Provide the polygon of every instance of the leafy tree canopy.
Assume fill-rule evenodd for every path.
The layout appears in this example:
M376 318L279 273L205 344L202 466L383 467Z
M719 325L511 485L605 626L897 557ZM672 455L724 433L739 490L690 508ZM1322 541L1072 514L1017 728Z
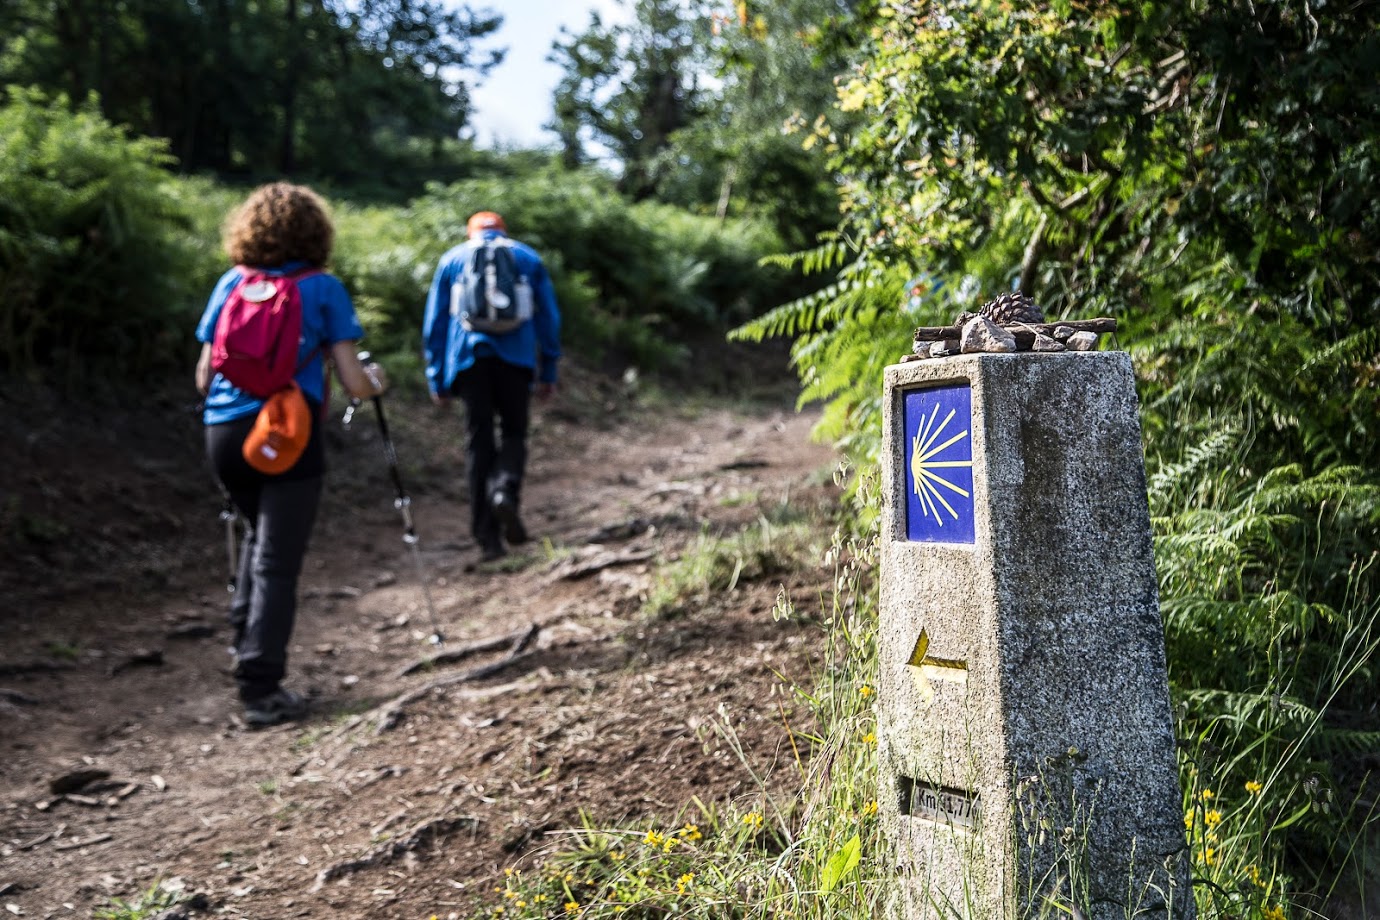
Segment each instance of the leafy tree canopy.
M702 52L706 45L709 0L635 0L631 22L607 27L596 12L584 32L575 35L564 30L550 57L566 71L555 93L555 127L562 140L564 161L572 167L586 160L585 137L610 148L623 165L622 190L641 201L657 191L650 163L668 144L672 134L699 116L700 82L707 64Z
M1315 464L1342 461L1375 465L1380 447L1376 390L1380 311L1380 213L1370 206L1380 187L1380 9L1371 4L1330 5L1320 10L1280 1L1113 3L890 0L877 11L866 56L840 89L840 107L864 121L845 143L822 129L838 146L846 213L842 236L819 256L834 265L850 263L838 298L788 307L757 329L844 332L839 317L868 315L883 288L896 297L875 321L892 323L892 352L909 351L908 330L922 314L947 320L957 308L1015 285L1031 293L1054 315L1119 314L1138 350L1150 395L1166 412L1203 399L1249 412L1251 429L1271 428ZM903 302L919 313L898 315L895 305Z
M79 100L97 93L104 116L141 134L164 137L183 169L255 175L294 173L346 179L398 163L408 140L424 138L433 157L465 124L470 110L465 76L484 72L502 57L480 46L501 24L500 16L430 0L267 0L249 5L226 0L134 0L125 4L109 0L13 0L0 7L0 84L29 84Z
M623 167L622 190L638 198L650 197L720 216L751 211L772 216L783 238L800 247L837 220L837 196L826 144L815 145L812 133L834 101L834 81L859 38L853 29L863 4L854 0L790 0L774 3L691 0L643 0L634 5L630 24L608 27L596 15L583 33L564 35L551 56L566 72L556 94L554 127L561 139L564 160L569 167L587 161L592 142L607 148Z

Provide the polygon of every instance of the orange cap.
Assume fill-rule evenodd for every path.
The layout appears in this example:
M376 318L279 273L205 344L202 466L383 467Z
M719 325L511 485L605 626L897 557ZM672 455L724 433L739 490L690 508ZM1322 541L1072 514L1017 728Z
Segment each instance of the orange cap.
M470 217L467 224L467 235L472 236L486 230L497 230L506 232L506 226L501 215L491 211L480 211Z
M271 475L280 474L292 468L300 457L310 438L312 427L311 410L300 389L293 383L266 399L242 447L242 454L249 465L260 472Z

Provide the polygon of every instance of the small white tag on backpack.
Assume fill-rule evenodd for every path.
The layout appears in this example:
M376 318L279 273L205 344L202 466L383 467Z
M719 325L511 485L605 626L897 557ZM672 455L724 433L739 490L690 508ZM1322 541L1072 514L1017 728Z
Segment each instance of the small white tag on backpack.
M262 303L274 297L277 292L277 286L273 281L265 279L246 285L241 292L241 299L251 303Z

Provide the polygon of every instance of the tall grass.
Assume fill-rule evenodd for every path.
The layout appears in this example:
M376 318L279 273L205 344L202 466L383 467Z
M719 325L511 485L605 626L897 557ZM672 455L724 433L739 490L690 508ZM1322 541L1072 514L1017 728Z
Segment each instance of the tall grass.
M785 575L808 566L807 559L815 555L816 529L810 521L780 520L764 513L755 524L734 535L723 537L702 531L674 564L666 566L659 574L643 605L643 614L664 618L686 613L717 595L733 592L739 585Z

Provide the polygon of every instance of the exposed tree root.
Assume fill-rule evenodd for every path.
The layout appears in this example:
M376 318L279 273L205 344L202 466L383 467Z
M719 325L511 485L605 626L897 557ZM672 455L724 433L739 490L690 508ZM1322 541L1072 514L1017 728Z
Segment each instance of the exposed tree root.
M644 562L655 557L655 551L651 549L628 547L616 552L598 551L591 555L578 556L564 561L552 569L548 577L553 581L582 579L607 568Z
M398 672L398 677L405 677L420 671L444 665L454 664L474 655L507 647L528 646L541 629L542 625L534 622L526 630L479 640L460 647L420 659L410 664Z
M473 816L463 815L429 819L412 827L402 836L378 845L359 858L338 863L321 870L317 875L313 891L320 890L327 882L379 866L389 864L403 854L414 851L422 846L447 837L462 828L476 828L480 822Z
M382 734L396 727L406 706L428 695L435 690L462 683L485 679L496 675L518 664L535 658L537 653L525 650L534 641L540 630L539 624L534 624L514 642L505 657L497 661L457 674L435 680L395 698L383 707L376 729L376 734Z
M0 688L0 700L19 705L38 705L40 701L36 698L21 691L7 688Z

